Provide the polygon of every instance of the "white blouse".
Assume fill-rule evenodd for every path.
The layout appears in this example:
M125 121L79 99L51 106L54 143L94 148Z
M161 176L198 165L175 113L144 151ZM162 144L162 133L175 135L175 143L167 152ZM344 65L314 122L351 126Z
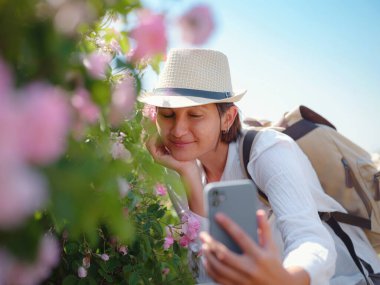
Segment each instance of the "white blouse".
M324 192L320 184L316 174L308 159L294 141L284 134L269 129L260 132L256 137L253 146L248 165L248 171L256 184L267 196L274 214L269 219L275 241L282 254L282 258L284 267L297 266L303 268L309 273L311 280L311 285L353 285L366 284L360 272L356 266L343 243L327 224L322 223L318 215L318 211L345 211L342 206ZM375 272L380 272L380 261L368 241L363 231L359 228L341 223L342 228L351 238L354 244L357 255L372 265ZM230 143L226 165L221 180L246 179L240 164L238 142ZM200 268L198 283L210 281L205 273L204 268ZM198 216L201 220L202 230L206 230L208 225L208 219ZM206 183L206 177L203 172L203 182Z

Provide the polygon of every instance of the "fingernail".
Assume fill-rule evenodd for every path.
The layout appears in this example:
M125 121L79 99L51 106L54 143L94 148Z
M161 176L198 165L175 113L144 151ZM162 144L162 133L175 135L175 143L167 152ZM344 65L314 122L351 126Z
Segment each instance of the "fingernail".
M224 217L224 215L223 214L218 212L219 213L214 214L216 215L214 216L217 221L223 221Z

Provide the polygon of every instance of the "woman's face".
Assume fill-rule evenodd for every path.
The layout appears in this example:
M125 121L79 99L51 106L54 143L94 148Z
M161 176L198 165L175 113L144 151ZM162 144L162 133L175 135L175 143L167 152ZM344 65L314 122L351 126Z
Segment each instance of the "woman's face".
M215 104L209 104L200 106L181 108L158 108L157 113L157 125L158 131L163 143L169 150L174 158L181 161L186 161L198 158L215 149L220 137L221 124L219 114Z

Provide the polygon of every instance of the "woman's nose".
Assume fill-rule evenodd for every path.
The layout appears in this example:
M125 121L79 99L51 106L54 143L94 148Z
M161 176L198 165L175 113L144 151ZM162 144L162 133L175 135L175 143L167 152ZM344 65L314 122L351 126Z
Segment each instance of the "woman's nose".
M186 121L182 119L179 119L175 120L174 124L171 130L172 135L176 137L181 137L187 133L188 129L188 125Z

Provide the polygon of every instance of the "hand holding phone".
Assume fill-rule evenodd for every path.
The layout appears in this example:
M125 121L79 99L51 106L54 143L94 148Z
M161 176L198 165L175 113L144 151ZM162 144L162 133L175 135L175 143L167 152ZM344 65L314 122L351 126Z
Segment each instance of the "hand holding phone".
M216 213L221 212L228 216L230 218L236 223L257 243L258 239L257 234L257 229L256 212L258 208L257 186L250 180L245 180L223 181L210 183L206 185L205 189L206 213L208 213L209 221L209 232L212 237L223 244L232 251L238 253L242 253L242 251L236 243L217 222L214 217Z

